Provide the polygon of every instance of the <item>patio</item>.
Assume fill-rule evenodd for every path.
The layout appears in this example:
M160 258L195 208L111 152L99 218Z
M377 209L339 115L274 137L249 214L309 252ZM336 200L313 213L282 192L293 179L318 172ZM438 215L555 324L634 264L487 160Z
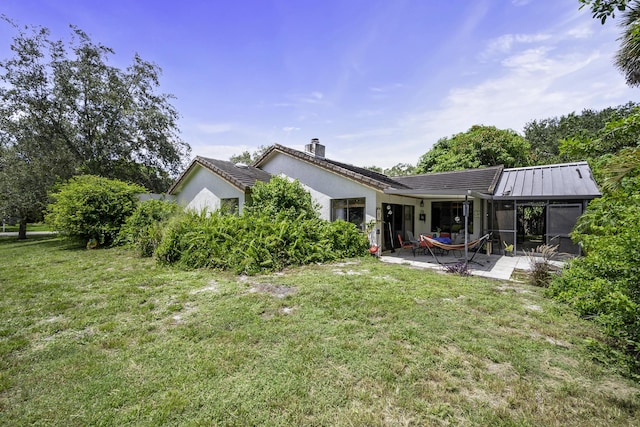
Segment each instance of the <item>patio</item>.
M501 280L510 280L514 270L522 270L526 271L530 270L529 259L525 256L517 256L487 255L483 253L478 253L469 265L471 275ZM416 251L415 257L410 249L401 249L394 252L383 252L379 259L383 262L408 265L419 268L427 268L444 271L444 267L438 264L430 253L425 254L420 250ZM451 253L444 255L438 255L438 259L444 264L452 264L465 259L450 252ZM473 256L470 252L469 257Z

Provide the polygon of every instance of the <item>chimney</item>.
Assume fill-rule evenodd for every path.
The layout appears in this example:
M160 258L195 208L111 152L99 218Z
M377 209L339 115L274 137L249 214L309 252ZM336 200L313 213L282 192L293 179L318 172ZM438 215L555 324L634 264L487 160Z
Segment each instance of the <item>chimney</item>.
M324 158L325 156L325 146L321 144L320 143L318 138L313 138L310 144L306 144L305 149L306 153L316 157L319 158Z

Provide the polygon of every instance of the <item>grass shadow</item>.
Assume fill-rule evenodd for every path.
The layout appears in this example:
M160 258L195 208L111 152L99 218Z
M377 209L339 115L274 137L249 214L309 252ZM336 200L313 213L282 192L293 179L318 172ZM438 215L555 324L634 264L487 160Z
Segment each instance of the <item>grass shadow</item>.
M20 248L30 246L46 247L51 249L64 250L81 250L85 249L81 244L76 241L70 240L62 237L49 235L43 235L41 236L32 236L22 240L12 236L8 237L0 237L0 247L11 245L14 248Z

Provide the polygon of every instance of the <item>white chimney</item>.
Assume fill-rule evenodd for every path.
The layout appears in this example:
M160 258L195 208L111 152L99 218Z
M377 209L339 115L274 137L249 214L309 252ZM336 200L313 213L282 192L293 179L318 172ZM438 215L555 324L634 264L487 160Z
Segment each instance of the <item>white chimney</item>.
M320 143L318 138L313 138L310 144L306 144L305 149L306 153L307 153L314 156L318 158L324 158L325 156L325 146L321 144Z

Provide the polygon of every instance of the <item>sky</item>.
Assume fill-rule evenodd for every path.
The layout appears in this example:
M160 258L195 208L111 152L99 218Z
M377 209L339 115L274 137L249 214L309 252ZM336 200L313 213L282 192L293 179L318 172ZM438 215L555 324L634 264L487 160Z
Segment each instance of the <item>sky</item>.
M638 88L629 88L612 63L620 32L615 20L602 25L585 10L579 11L579 0L152 0L0 0L0 12L20 25L49 27L53 37L69 40L71 24L87 32L93 41L115 49L108 63L125 69L136 54L162 68L159 92L173 94L172 105L179 111L181 138L191 146L193 155L222 159L276 143L300 150L313 138L319 138L329 158L360 166L390 167L398 163L414 163L440 139L464 132L477 123L523 133L526 123L589 109L601 109L638 101ZM9 47L16 30L0 21L0 59L13 56Z

